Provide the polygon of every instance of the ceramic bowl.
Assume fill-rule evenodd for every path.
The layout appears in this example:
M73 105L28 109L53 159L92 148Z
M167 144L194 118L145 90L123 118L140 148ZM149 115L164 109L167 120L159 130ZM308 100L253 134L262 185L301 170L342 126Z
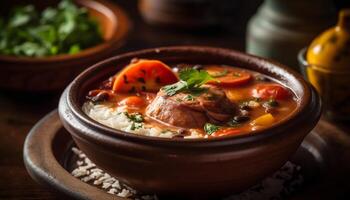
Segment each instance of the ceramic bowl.
M50 91L64 88L84 69L97 62L110 56L113 52L119 48L124 41L129 25L128 19L123 10L116 5L105 0L74 0L79 5L87 8L90 15L96 19L101 26L104 42L95 46L84 50L79 53L72 55L60 55L48 57L38 58L0 55L0 88L5 89L35 92ZM5 1L3 7L11 8L19 3L24 4L33 4L39 8L43 8L50 5L51 1L22 1L15 0L11 1Z
M318 122L321 112L321 107L319 97L313 88L297 73L277 63L267 60L231 50L206 47L184 46L182 47L168 47L144 50L130 53L110 58L91 67L78 76L66 89L61 97L59 105L59 114L64 126L71 134L75 142L86 155L101 168L117 177L124 182L140 191L165 195L188 195L196 197L206 195L217 195L229 192L238 192L253 185L263 178L281 167L296 150L304 138ZM139 58L158 59L170 65L178 63L201 64L225 64L253 70L267 75L286 85L295 93L298 103L297 108L284 120L268 128L259 130L252 134L233 137L225 137L206 139L168 139L135 135L109 128L90 119L81 109L87 92L101 82L119 71L135 57Z

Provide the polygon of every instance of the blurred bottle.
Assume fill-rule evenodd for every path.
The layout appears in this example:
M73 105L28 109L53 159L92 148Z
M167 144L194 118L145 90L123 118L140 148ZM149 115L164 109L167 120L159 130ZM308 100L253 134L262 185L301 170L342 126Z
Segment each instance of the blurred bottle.
M282 0L265 0L255 15L251 19L247 28L246 52L264 57L265 57L274 59L288 66L298 69L296 56L299 50L309 44L318 33L331 25L335 20L335 9L334 11L332 0L294 0L290 1Z
M307 50L306 55L307 66L305 71L308 79L316 88L321 95L323 99L324 108L326 116L335 119L345 119L350 120L350 9L340 11L337 25L327 30L321 34L315 39L313 41Z
M261 1L262 0L248 0L244 1L224 0L150 0L139 0L138 5L139 11L145 21L149 24L157 26L162 26L167 28L182 29L200 29L207 28L207 31L213 31L214 27L219 27L240 32L245 32L244 28L247 21Z

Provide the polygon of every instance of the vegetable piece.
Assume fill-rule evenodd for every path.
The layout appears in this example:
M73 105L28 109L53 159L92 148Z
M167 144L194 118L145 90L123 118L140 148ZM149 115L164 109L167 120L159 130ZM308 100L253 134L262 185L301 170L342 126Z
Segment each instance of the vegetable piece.
M39 57L56 55L61 54L74 54L79 52L83 49L99 44L103 41L102 35L99 29L98 23L94 20L90 18L87 9L76 6L72 0L61 0L57 7L49 7L40 12L31 5L17 7L11 11L7 17L0 23L0 54L22 56L26 56Z
M132 96L128 97L122 100L119 104L121 105L125 105L129 107L141 107L145 105L145 102L143 98L136 96Z
M209 135L210 135L219 130L220 127L210 123L206 123L204 126L204 131Z
M256 126L254 125L263 126L268 126L272 124L275 120L275 118L271 115L273 114L267 113L269 114L265 114L257 118L250 123L251 125Z
M130 64L118 74L116 76L113 86L113 90L117 92L134 92L147 91L154 92L158 91L161 87L165 85L172 84L178 81L177 77L172 71L170 67L160 61L156 60L139 60L136 62Z
M282 100L286 99L291 96L291 95L290 91L286 88L278 84L273 83L269 83L267 84L260 84L255 87L252 91L252 96L256 98L260 98L266 100L273 99Z
M220 129L212 134L211 136L215 137L226 136L231 135L235 135L241 133L241 130L236 128L223 128L221 129Z
M168 85L162 88L168 96L172 96L176 94L178 92L184 91L194 94L192 95L197 95L202 92L206 90L205 88L201 88L201 86L211 80L212 80L212 78L206 71L198 70L191 68L187 68L185 69L180 71L179 74L181 80L178 82L174 84L170 85Z
M225 87L229 87L238 86L248 83L251 80L252 76L252 75L248 73L243 71L227 70L228 69L222 70L222 68L210 68L209 67L208 72L214 79L208 82L208 84L217 85Z

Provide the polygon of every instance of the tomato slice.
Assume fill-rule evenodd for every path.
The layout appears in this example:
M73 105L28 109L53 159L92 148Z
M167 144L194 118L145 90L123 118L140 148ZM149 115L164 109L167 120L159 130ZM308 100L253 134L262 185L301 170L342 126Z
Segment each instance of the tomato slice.
M115 80L113 84L113 90L117 92L134 92L147 91L154 92L158 91L161 87L165 85L172 84L178 81L178 77L176 75L171 69L171 68L162 62L157 60L146 60L142 59L130 64L124 68L121 72L117 74Z
M236 128L224 128L220 129L212 134L211 136L216 137L226 136L231 135L235 135L241 133L241 130L240 130Z
M246 72L242 71L228 70L220 68L218 69L214 69L214 71L209 69L208 72L208 73L214 77L214 80L209 81L208 84L216 85L220 86L227 87L239 86L247 83L251 80L252 76L252 75Z
M278 84L274 83L269 83L267 84L260 84L255 87L252 91L252 96L256 98L267 99L274 99L281 100L286 99L291 96L291 92L286 88Z

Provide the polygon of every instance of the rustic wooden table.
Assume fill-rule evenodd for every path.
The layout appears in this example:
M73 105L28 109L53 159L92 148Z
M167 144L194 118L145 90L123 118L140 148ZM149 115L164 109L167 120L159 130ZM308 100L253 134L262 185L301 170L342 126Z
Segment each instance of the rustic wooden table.
M56 195L49 190L39 185L32 180L26 171L23 163L22 154L23 143L26 136L31 127L41 118L47 113L57 107L60 91L49 94L24 94L20 92L15 92L0 90L0 167L1 171L0 176L0 199L59 199ZM189 32L173 31L150 27L143 23L137 11L135 1L118 1L129 13L133 23L133 28L130 34L128 42L124 46L118 53L144 48L161 46L187 44L208 45L244 50L244 28L237 30L221 29L213 31L203 31ZM329 123L323 123L318 127L337 149L337 155L341 160L342 166L336 174L345 177L349 177L347 173L350 169L344 170L349 165L350 159L350 141L349 137L350 133L350 126L340 126ZM344 191L349 188L349 184L335 185L333 184L343 183L344 180L339 181L337 180L321 187L316 187L312 193L314 195L319 193L319 197L332 197L332 193L336 192L342 196L345 195ZM318 190L322 187L322 191ZM336 134L331 133L336 132Z

